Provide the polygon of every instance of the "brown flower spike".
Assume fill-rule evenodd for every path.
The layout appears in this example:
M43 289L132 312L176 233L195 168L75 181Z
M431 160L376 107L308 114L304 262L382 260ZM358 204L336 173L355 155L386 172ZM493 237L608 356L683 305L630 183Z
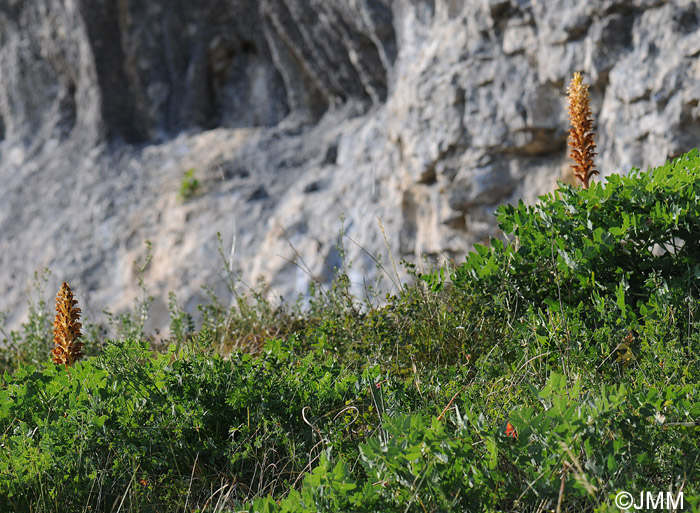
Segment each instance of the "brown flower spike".
M56 297L56 315L54 323L54 342L56 346L52 351L53 358L53 362L57 364L63 364L67 368L84 355L81 351L83 343L78 340L82 335L80 330L82 326L79 321L81 309L76 307L77 301L73 298L73 294L68 284L64 281Z
M593 121L590 108L590 100L587 85L584 85L581 73L575 72L567 92L569 100L568 111L571 123L569 144L571 148L570 155L576 164L572 166L576 178L581 181L584 188L588 189L590 178L594 175L600 174L593 167L594 156L596 156L593 129Z

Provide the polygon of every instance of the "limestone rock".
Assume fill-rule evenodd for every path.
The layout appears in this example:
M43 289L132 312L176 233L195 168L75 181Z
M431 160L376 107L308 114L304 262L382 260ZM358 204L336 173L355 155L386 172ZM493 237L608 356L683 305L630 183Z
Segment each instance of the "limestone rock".
M315 280L327 285L343 262L337 246L340 233L356 291L361 295L378 275L391 290L396 279L385 244L396 260L461 259L468 249L498 233L493 213L499 204L523 198L531 202L569 175L565 89L572 72L581 70L591 87L601 176L659 164L698 145L700 137L700 10L692 0L617 0L575 1L477 0L203 0L199 2L78 0L0 1L0 288L0 311L7 311L10 327L20 323L33 271L50 267L52 289L69 280L87 316L99 320L103 307L115 311L128 307L137 293L137 266L145 257L145 240L152 241L153 261L143 277L154 299L151 327L167 327L167 293L172 290L191 312L206 299L202 284L225 296L225 266L251 286L260 274L267 280L270 295L292 300ZM185 172L191 168L200 185L187 200L178 196Z

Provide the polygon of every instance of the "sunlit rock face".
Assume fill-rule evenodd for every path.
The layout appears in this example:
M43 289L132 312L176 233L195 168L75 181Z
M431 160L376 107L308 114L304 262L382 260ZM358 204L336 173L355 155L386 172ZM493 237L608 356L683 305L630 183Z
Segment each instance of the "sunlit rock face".
M196 2L161 0L6 0L0 3L0 288L0 308L14 327L26 316L26 300L35 270L52 269L47 299L63 280L70 282L87 316L99 321L104 307L116 312L132 304L149 239L154 257L142 275L152 297L151 327L168 326L167 293L172 290L190 311L206 299L205 284L226 299L225 267L250 286L264 276L270 296L293 300L315 280L327 286L345 259L353 264L348 273L359 295L379 276L388 289L396 279L389 258L420 262L422 256L459 262L471 247L498 233L493 212L503 202L532 201L569 177L565 89L573 71L582 71L592 93L601 176L656 165L697 145L700 138L700 14L696 1L659 1L351 0L204 0ZM185 198L180 194L184 173L192 168L199 185Z

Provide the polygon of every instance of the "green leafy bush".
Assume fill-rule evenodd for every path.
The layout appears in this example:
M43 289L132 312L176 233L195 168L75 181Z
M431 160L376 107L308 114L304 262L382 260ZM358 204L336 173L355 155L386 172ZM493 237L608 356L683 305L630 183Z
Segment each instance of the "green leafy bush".
M537 403L537 407L521 407L511 412L509 418L516 427L517 437L508 436L506 429L486 422L483 415L468 405L456 410L451 424L420 414L385 417L380 434L359 447L367 478L357 478L345 461L326 457L306 480L300 492L290 494L281 504L268 499L256 501L249 511L384 511L388 512L461 511L517 511L554 510L560 501L565 505L563 511L603 511L613 504L618 491L646 489L684 491L689 503L697 504L699 488L686 477L695 474L700 463L700 442L682 426L667 421L700 415L700 397L693 387L671 388L666 390L632 391L618 385L584 393L578 382L571 385L560 375L554 375L543 389L530 391Z
M308 471L325 448L350 457L358 451L350 441L371 434L378 417L372 394L378 369L356 375L335 364L296 359L283 344L259 358L237 353L227 360L209 353L206 332L177 353L174 344L166 354L154 353L146 342L118 341L108 344L100 357L81 362L67 370L49 364L40 369L23 366L13 374L5 374L0 394L0 433L4 433L0 447L0 510L29 511L35 503L47 508L58 496L65 507L109 510L125 497L141 505L139 511L161 511L157 505L187 496L192 504L204 504L211 494L211 488L222 474L233 477L237 485L229 494L231 500L278 493L289 488L303 472Z
M700 158L697 149L661 167L645 172L633 169L628 176L610 175L606 184L595 184L586 190L564 185L553 194L541 197L538 204L531 206L523 204L500 206L496 214L500 225L507 238L512 238L510 245L494 239L491 247L479 246L453 274L454 285L469 290L487 289L488 293L505 286L511 296L519 299L521 307L562 303L574 307L582 303L592 312L602 296L614 297L622 318L631 322L647 314L660 302L690 309L690 318L694 320L695 306L688 298L697 298L700 273L700 254L697 250L700 235ZM688 316L679 316L678 321L687 322ZM434 276L430 283L439 283Z
M196 194L200 187L200 182L195 176L195 168L190 168L184 172L181 184L180 186L179 195L182 200L187 200L191 198Z

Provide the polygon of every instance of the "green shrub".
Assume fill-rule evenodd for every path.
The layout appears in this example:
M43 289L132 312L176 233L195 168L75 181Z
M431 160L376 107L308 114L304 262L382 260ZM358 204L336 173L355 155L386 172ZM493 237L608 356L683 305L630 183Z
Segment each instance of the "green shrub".
M620 373L636 362L640 349L653 347L657 354L647 353L646 368L656 355L675 365L690 356L698 341L692 337L697 321L700 253L696 250L700 236L700 161L697 149L663 166L644 172L633 169L629 176L610 175L606 184L593 183L588 190L563 185L554 193L542 197L537 205L503 205L496 212L507 242L494 238L490 247L478 246L448 277L444 268L420 277L434 291L448 290L454 309L467 312L464 330L475 334L478 353L487 355L496 368L535 356L539 349L551 351L550 359L565 370L576 359L579 365L594 364L605 373L611 367L600 362L622 363ZM682 378L689 382L700 377L695 369L686 369ZM509 342L516 337L521 344Z
M194 177L195 172L195 168L190 168L184 172L182 180L179 191L179 195L182 200L187 200L191 198L196 194L200 187L200 183L198 179Z
M490 248L479 246L451 276L456 286L469 290L485 290L489 294L505 286L511 297L519 299L521 307L562 303L575 307L582 303L593 313L595 302L602 296L615 297L622 319L633 323L640 315L647 315L657 302L663 302L682 307L694 317L695 305L683 305L684 298L698 298L698 279L700 275L700 253L697 248L700 237L700 157L697 149L661 167L645 172L633 169L628 176L610 175L605 185L595 184L586 190L564 185L553 194L541 197L538 204L529 207L521 202L517 206L505 205L496 210L499 225L511 244L494 239ZM438 283L437 277L429 277L430 283ZM687 322L687 316L679 317L679 322Z
M309 471L325 447L350 457L358 451L350 439L367 436L361 429L372 431L378 417L371 393L377 372L353 374L335 364L293 359L283 344L258 359L241 353L226 360L211 353L205 332L200 337L178 352L173 344L167 353L154 353L146 342L119 341L108 344L100 357L81 362L67 370L49 364L40 369L22 366L13 374L5 374L0 392L0 433L4 433L0 447L0 511L30 511L37 503L49 510L54 499L67 508L92 507L94 511L109 510L125 496L143 511L161 511L156 504L178 504L186 496L191 504L204 504L222 475L238 483L230 498L241 499L267 494L279 494L291 487L301 473Z
M693 387L671 387L662 392L658 390L631 391L621 385L585 392L578 383L568 384L562 375L554 375L543 389L529 391L537 405L517 408L508 415L516 429L515 436L503 426L489 423L479 409L467 404L455 411L452 421L447 423L421 414L385 416L380 434L359 446L366 477L359 477L342 458L325 457L306 479L300 492L290 494L281 504L268 499L256 501L248 511L384 511L388 512L461 511L521 511L554 510L561 500L564 511L603 511L613 506L616 493L628 490L684 491L686 504L698 504L700 489L688 476L695 475L700 464L700 442L679 422L700 415L700 397Z

